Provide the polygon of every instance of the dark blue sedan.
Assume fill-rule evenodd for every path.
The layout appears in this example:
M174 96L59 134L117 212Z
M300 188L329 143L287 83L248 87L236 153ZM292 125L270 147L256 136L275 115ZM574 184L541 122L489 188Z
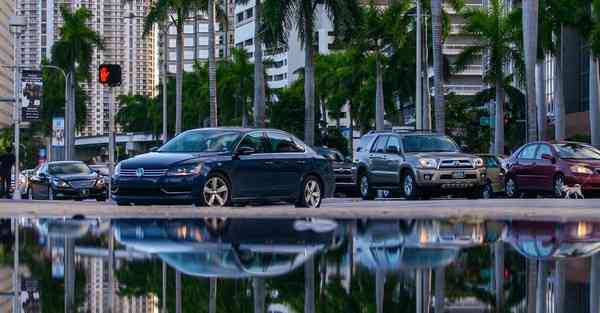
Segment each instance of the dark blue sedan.
M288 201L302 207L319 207L323 198L333 196L335 181L330 163L294 136L280 130L231 128L211 128L186 131L167 143L155 152L145 154L123 161L117 165L112 181L113 198L119 205L189 203L204 206L228 206L234 203L246 203L256 201Z

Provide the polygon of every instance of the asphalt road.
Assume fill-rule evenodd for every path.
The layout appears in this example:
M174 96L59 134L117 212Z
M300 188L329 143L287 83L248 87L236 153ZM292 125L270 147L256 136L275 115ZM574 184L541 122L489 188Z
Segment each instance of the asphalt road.
M307 218L311 217L345 219L418 219L445 218L458 220L489 219L549 220L556 221L600 220L600 199L574 200L550 199L526 199L456 200L452 199L425 201L409 201L401 199L362 201L358 199L337 198L326 200L319 209L296 208L291 205L250 206L218 209L188 206L117 206L110 202L98 202L7 200L0 200L0 218L21 217L72 217L80 214L90 218L193 218L216 217L243 218Z

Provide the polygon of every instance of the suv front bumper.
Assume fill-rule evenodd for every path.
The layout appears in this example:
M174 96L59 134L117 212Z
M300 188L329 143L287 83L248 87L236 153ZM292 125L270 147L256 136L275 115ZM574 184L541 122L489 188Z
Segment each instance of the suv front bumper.
M416 171L416 179L418 187L433 188L437 188L445 190L463 190L483 186L486 176L485 168L480 169L450 169L446 170L432 169L430 170L420 169ZM461 173L465 176L462 178L458 178L454 175Z

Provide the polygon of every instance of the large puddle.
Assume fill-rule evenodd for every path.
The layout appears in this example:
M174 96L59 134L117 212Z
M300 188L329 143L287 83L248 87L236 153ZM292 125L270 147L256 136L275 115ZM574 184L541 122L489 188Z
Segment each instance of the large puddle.
M246 312L267 313L358 312L362 313L403 312L600 312L600 222L551 222L472 220L369 220L285 219L29 219L22 218L0 221L0 312L92 312L170 313L189 312ZM15 265L21 270L14 276Z

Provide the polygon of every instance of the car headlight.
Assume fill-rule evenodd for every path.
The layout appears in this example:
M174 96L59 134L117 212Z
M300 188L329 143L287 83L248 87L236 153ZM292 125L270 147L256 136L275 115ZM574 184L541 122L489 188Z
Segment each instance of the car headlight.
M190 164L186 164L171 168L167 173L167 176L185 176L196 175L200 174L201 171L203 166L203 163L192 163Z
M54 178L56 179L54 179L51 180L52 185L59 188L68 188L72 186L67 182L63 180Z
M576 174L583 174L592 175L593 173L594 172L590 169L584 166L576 165L570 167L571 172L572 172Z
M118 163L114 169L114 175L120 175L121 167L121 163Z
M98 188L103 188L106 184L105 180L103 179L105 178L99 178L96 180L95 187Z
M423 158L418 160L420 168L429 169L433 169L437 168L437 161L434 159L427 158Z
M484 167L484 163L483 159L479 158L477 158L472 161L473 163L473 167L475 168L479 168Z

